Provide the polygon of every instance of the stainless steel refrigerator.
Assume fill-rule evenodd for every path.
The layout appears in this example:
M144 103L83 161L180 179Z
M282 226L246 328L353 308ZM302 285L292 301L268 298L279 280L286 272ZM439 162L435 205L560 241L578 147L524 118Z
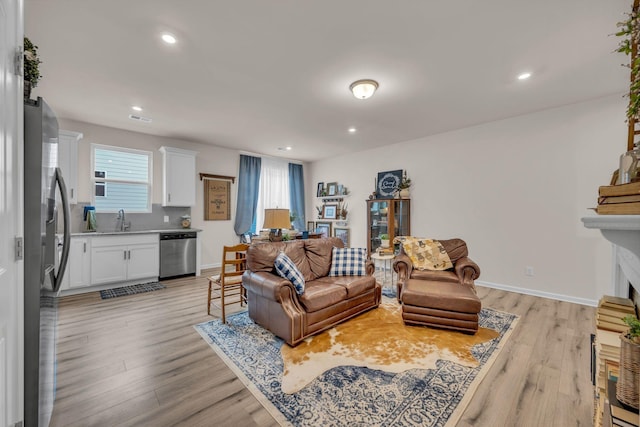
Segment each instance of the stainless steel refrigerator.
M56 296L59 290L67 263L70 239L69 224L69 208L66 189L58 163L58 124L55 114L41 97L37 99L25 101L24 110L24 332L24 417L25 427L38 426L45 427L49 425L55 398L55 375L57 304ZM59 256L56 234L59 206L64 224L64 234L61 240L62 250Z

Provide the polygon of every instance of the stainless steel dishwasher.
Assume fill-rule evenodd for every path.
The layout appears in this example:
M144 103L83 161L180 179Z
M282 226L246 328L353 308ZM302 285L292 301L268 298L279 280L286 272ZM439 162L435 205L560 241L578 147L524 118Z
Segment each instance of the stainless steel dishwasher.
M197 232L168 232L160 234L160 267L159 278L162 279L173 277L189 275L195 275L196 269L196 254Z

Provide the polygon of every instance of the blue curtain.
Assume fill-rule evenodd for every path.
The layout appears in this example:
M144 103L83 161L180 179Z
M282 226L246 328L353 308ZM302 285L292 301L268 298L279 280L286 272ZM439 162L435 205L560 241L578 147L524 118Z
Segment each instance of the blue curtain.
M250 230L255 219L259 188L261 162L260 158L244 155L240 155L240 159L237 200L236 215L234 229L236 234L240 236L246 233Z
M304 182L303 173L303 166L300 164L289 163L288 167L289 171L290 201L290 211L296 214L297 218L294 220L293 224L296 230L306 230L305 211Z

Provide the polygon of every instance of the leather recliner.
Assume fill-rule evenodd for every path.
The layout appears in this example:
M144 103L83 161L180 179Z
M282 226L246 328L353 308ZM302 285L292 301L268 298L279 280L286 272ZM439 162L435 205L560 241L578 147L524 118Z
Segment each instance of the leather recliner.
M469 333L475 333L478 328L478 315L481 309L481 301L477 296L474 280L480 276L480 267L468 257L468 251L466 243L460 239L438 240L447 252L454 268L439 271L414 269L410 257L405 253L401 243L400 252L394 262L393 267L398 276L397 287L397 297L402 306L402 315L405 323L458 330Z

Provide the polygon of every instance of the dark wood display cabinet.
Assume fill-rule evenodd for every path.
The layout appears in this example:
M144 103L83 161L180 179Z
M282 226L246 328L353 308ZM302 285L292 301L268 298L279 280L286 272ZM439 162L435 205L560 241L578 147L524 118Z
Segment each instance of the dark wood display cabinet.
M384 234L388 235L391 242L391 247L393 247L393 239L397 236L405 236L410 235L410 199L375 199L371 200L367 200L367 249L369 255L375 253L381 245L381 241L380 236Z

